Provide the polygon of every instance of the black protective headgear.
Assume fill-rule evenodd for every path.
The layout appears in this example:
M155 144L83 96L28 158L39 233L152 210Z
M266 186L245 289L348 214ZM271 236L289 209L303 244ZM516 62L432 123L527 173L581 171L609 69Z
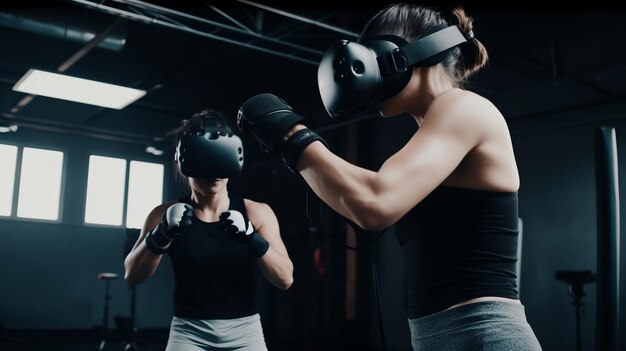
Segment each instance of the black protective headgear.
M203 129L191 129L185 132L179 141L176 150L175 159L182 174L188 177L209 179L224 178L231 178L240 174L242 170L244 159L242 140L236 135L215 116L208 115L203 118Z
M440 25L434 27L421 38L410 44L401 37L390 35L376 37L362 43L343 40L335 41L324 55L318 67L318 84L321 97L326 110L331 117L336 118L360 112L396 95L408 84L412 73L411 67L433 65L442 61L450 49L467 41L466 35L455 25L451 26Z

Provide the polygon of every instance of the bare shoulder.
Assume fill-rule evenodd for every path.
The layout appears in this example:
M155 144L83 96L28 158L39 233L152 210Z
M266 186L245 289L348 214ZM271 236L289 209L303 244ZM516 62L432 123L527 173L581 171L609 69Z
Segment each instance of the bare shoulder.
M250 199L244 198L244 204L249 217L263 217L269 215L273 215L273 211L269 205L265 203L256 201Z
M425 124L429 116L432 123L451 123L458 124L458 122L479 124L482 128L486 122L497 120L504 120L503 116L494 104L488 99L480 95L470 91L461 89L453 89L440 95L433 101L426 114L424 121Z
M277 219L275 214L269 205L265 203L252 200L248 199L244 199L244 204L246 209L247 215L253 225L259 232L264 231L265 228L271 228L275 227L277 223Z

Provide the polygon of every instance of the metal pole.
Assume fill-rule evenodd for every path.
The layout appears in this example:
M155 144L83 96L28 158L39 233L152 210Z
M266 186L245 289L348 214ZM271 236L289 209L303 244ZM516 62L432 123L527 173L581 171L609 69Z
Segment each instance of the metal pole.
M596 185L597 207L597 280L598 287L597 294L596 345L596 351L618 351L619 337L619 247L620 221L617 150L615 129L610 127L601 127L596 130L595 143Z

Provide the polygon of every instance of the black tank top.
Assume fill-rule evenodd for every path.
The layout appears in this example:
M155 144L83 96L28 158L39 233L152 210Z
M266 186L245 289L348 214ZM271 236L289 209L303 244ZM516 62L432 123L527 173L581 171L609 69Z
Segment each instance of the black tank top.
M171 259L175 278L174 299L174 315L178 317L202 319L229 319L247 316L257 313L257 308L255 302L255 294L254 261L243 246L237 242L221 229L219 222L204 222L194 217L191 225L177 238L173 241L167 252ZM235 195L229 193L230 203L229 210L236 210L242 213L247 223L247 216L243 199ZM190 196L178 200L191 205Z
M496 296L517 299L516 269L518 238L518 199L517 192L495 192L440 186L402 218L396 225L397 238L404 251L408 277L408 306L409 318L416 318L434 313L466 300L483 296Z

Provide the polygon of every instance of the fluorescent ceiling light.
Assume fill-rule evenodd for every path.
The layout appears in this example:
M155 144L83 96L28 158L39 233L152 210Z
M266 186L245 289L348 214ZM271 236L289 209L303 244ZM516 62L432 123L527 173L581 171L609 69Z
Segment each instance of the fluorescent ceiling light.
M16 132L18 130L18 126L14 124L10 124L0 123L0 133Z
M146 152L151 154L157 156L163 155L164 151L153 146L147 146L147 148L145 150Z
M121 109L132 103L146 94L146 91L105 83L60 74L31 69L14 85L13 90L15 91L83 103L115 109Z

